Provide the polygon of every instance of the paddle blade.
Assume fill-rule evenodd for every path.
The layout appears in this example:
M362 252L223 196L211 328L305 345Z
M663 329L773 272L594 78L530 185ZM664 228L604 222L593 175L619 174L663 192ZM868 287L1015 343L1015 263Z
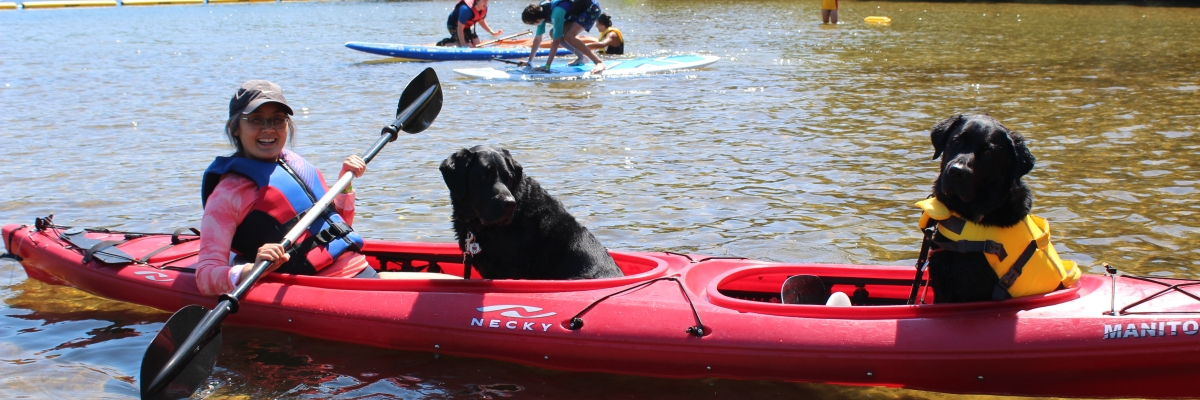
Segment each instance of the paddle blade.
M399 101L397 112L397 119L400 123L400 127L403 131L413 134L420 132L429 127L439 114L442 106L443 97L440 88L440 81L432 68L427 68L411 81L405 89ZM434 91L427 97L423 97L430 88Z
M141 367L140 385L142 399L177 399L190 397L208 377L214 368L221 345L221 336L219 329L210 341L202 344L196 353L178 373L159 389L150 394L150 386L159 373L165 369L170 358L177 351L179 346L193 333L204 333L195 331L196 325L209 313L206 308L196 305L190 305L176 312L153 340L145 353Z
M784 283L781 289L781 300L783 304L812 304L821 305L825 304L828 296L826 289L819 277L812 275L796 275L788 278Z

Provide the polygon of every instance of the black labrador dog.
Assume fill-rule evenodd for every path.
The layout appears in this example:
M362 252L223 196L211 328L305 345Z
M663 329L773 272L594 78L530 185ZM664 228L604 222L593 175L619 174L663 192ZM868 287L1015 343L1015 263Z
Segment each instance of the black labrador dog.
M933 159L942 158L939 174L934 183L933 195L950 210L967 219L981 225L1007 227L1021 222L1031 210L1034 195L1020 179L1032 170L1035 159L1026 146L1023 136L1012 131L988 115L955 115L937 123L929 133L935 152ZM999 278L982 253L962 253L950 251L937 251L930 254L928 268L936 303L951 303L990 300ZM946 237L937 232L934 241L946 241Z
M453 227L461 249L468 250L468 237L472 235L480 251L472 257L473 267L486 279L545 279L550 280L602 278L623 276L622 272L600 242L568 213L560 202L548 193L533 179L524 175L522 166L505 149L477 146L470 149L461 149L446 159L439 168L449 190L453 209Z

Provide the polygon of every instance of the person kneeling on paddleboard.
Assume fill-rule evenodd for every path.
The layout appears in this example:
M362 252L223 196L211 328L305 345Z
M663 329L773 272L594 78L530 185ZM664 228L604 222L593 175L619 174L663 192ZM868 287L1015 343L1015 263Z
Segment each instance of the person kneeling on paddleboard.
M537 26L529 58L523 65L532 65L534 57L539 49L547 20L553 25L551 32L552 41L547 62L544 66L535 68L540 71L549 71L550 66L560 45L564 46L576 55L577 59L567 65L575 66L584 64L588 58L595 63L592 73L599 73L605 69L604 62L576 36L584 31L590 31L602 11L597 0L553 0L527 6L522 13L522 19L524 23Z
M455 6L449 15L447 21L447 28L450 34L450 38L444 39L437 44L440 46L477 47L479 43L479 38L474 29L476 24L482 27L493 36L498 36L503 33L503 29L493 31L485 20L488 10L488 0L460 0Z
M363 255L357 252L362 246L362 238L350 228L354 213L354 193L350 185L334 199L332 210L327 210L296 242L290 256L279 243L304 212L323 196L328 188L321 173L297 154L285 149L285 145L293 139L296 128L290 117L293 113L278 85L264 80L252 80L242 84L229 103L229 116L224 132L236 151L228 157L217 157L205 172L202 185L203 218L201 224L199 259L195 275L201 293L214 296L233 291L243 275L248 274L253 267L251 263L231 265L231 251L246 260L271 261L267 271L335 277L379 277ZM366 163L359 155L351 155L344 160L340 176L349 171L357 177L365 173Z
M612 26L611 16L606 13L602 13L597 19L596 26L600 34L597 42L586 44L590 48L597 49L596 51L602 54L611 55L620 55L624 53L624 45L623 34L616 28Z

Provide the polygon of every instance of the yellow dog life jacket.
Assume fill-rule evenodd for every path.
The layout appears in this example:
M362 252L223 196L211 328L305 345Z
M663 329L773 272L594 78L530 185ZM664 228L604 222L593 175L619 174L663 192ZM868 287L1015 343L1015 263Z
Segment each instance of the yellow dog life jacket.
M1027 215L1024 220L1010 227L996 227L984 226L967 220L949 210L946 206L935 198L930 198L915 204L924 211L918 224L923 230L936 222L939 231L950 242L934 242L941 248L957 252L983 252L990 265L1000 279L993 297L1001 300L1005 291L1013 297L1017 297L1047 293L1056 290L1059 286L1072 288L1082 273L1074 261L1061 260L1051 243L1048 224L1045 219L1032 215Z

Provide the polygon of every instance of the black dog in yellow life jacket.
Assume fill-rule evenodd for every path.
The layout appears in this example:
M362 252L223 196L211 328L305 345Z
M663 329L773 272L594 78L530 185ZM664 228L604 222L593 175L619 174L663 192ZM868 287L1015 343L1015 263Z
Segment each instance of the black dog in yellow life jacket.
M933 159L942 158L940 172L934 183L934 197L916 204L924 211L919 224L922 229L937 226L928 260L930 284L934 291L935 303L951 303L1002 299L1047 293L1062 287L1072 287L1081 274L1074 262L1060 259L1050 242L1049 226L1044 219L1029 214L1034 196L1020 178L1032 170L1035 159L1025 145L1023 136L1009 130L998 121L986 115L955 115L936 124L929 133L935 152Z

